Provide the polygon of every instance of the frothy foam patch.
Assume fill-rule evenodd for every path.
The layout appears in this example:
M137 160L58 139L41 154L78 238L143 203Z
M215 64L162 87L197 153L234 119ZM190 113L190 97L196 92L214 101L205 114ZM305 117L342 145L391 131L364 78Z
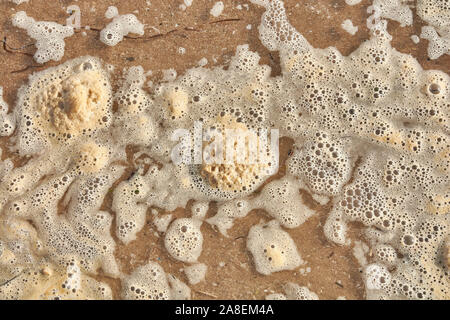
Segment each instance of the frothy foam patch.
M346 4L351 6L359 4L361 1L362 0L345 0Z
M34 55L35 62L44 63L51 60L56 61L60 61L64 55L65 44L64 39L73 35L74 34L74 30L72 26L64 26L54 22L40 21L36 21L31 17L28 16L23 10L15 14L12 18L12 24L16 27L21 28L26 30L28 35L37 42L35 44L37 50Z
M125 276L122 282L122 298L129 300L167 300L171 298L171 290L167 276L162 267L158 264L154 262L149 262L143 266L137 268L132 274Z
M194 285L199 283L205 279L205 276L207 271L207 267L208 266L203 263L199 263L186 267L185 267L184 271L189 282L189 284Z
M17 274L14 282L2 283L2 289L0 292L0 298L7 299L54 300L85 300L89 299L102 300L108 300L112 299L112 292L109 286L105 283L99 282L92 278L81 273L79 266L76 262L70 262L65 269L61 268L56 268L53 266L45 263L35 270L25 270Z
M390 19L399 22L402 27L411 25L413 21L413 14L410 8L407 4L403 4L403 1L399 0L375 0L372 5L376 8L375 12L379 11L379 17Z
M144 26L137 18L134 14L129 14L119 15L117 8L112 6L107 9L105 15L107 19L114 19L105 28L101 30L100 35L100 41L109 46L114 46L121 42L125 36L126 36L130 33L136 34L141 36L144 35Z
M445 54L450 54L450 37L445 38L440 36L433 27L428 26L424 26L420 35L420 37L429 41L428 48L428 55L430 59L436 59Z
M181 218L172 222L165 236L164 243L167 250L172 257L178 260L191 263L196 262L202 251L203 240L203 236L200 230L201 221L187 218Z
M224 8L224 5L222 1L218 1L220 2L216 2L210 11L210 13L212 16L217 17L221 15Z
M10 136L14 131L16 126L15 115L14 113L8 113L9 111L9 107L3 99L3 89L4 88L0 87L0 136Z
M289 282L283 285L284 294L278 293L270 294L266 296L266 300L319 300L318 296L307 287L299 285L295 283Z
M179 279L172 275L168 275L168 279L171 290L171 299L174 300L189 300L191 296L191 291L189 287Z
M352 35L355 35L358 30L358 27L353 25L352 21L348 19L345 19L341 25L341 26L345 31Z
M30 0L9 0L12 2L17 5L19 5L23 3L26 3Z
M251 228L247 240L247 249L251 252L256 269L260 273L265 275L284 270L291 270L296 268L304 262L301 259L294 242L287 232L283 231L275 221L273 221L265 225L256 225Z

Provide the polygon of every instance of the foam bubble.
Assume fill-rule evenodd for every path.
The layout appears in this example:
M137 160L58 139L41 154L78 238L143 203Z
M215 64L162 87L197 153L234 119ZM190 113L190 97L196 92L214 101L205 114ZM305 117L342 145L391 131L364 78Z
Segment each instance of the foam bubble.
M130 32L141 36L144 35L144 25L139 21L135 15L129 14L119 15L117 8L113 7L109 7L104 15L109 19L114 19L105 28L101 30L100 35L100 41L109 46L114 46L121 42L125 36L127 36Z
M250 229L247 240L247 249L251 252L256 269L260 273L265 275L284 270L293 270L303 263L298 252L295 244L289 234L282 230L276 222L273 221L265 225L255 225Z
M74 34L74 30L72 26L64 26L54 22L40 21L36 22L33 18L27 16L27 14L23 11L19 11L12 17L12 22L15 27L26 29L28 35L36 41L35 47L36 45L37 50L34 56L35 61L39 63L44 63L51 60L56 61L60 61L64 54L65 43L64 39L73 35Z
M196 262L202 251L203 240L203 236L200 230L201 221L187 218L181 218L172 222L165 236L164 243L167 250L172 257L178 260L191 263Z

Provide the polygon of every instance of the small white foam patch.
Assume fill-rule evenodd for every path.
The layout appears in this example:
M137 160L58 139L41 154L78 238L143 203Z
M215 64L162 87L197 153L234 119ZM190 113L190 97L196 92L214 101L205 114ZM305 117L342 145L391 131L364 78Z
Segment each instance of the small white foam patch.
M174 258L181 261L192 263L196 262L202 251L203 240L203 236L200 230L201 221L195 219L181 218L172 222L167 231L164 241L165 246L170 255Z
M29 0L9 0L12 2L17 5L21 5L20 4L29 2Z
M119 15L117 8L112 6L107 9L105 14L106 18L113 19L105 28L101 30L100 35L100 41L109 46L114 46L121 42L125 36L126 36L130 33L136 34L141 36L144 35L144 26L137 18L134 14L129 14Z
M9 113L8 115L9 108L5 101L3 99L3 87L0 87L0 136L9 136L14 132L16 125L15 114L13 113Z
M337 195L350 177L352 165L349 151L344 140L338 141L324 133L316 133L315 137L307 140L301 148L295 147L292 155L287 162L287 169L289 173L307 182L309 187L314 193L325 195Z
M361 1L362 0L345 0L346 4L351 6L359 4Z
M417 44L421 41L420 40L419 36L415 35L411 35L411 37L410 37L412 41L416 44Z
M349 188L344 191L344 196L339 199L335 199L335 204L325 224L324 228L324 232L327 237L334 242L341 244L346 244L346 232L347 228L345 220L345 214L342 212L349 212L346 210L341 210L340 206L346 207L346 209L351 208L352 212L355 209L353 205L359 206L359 198L362 199L361 190L360 188L355 189ZM368 219L373 218L374 213L370 212L366 212L365 215ZM353 196L358 200L353 202ZM358 188L361 184L357 184ZM348 197L344 198L346 194Z
M17 299L21 300L25 299L34 300L112 300L112 292L109 286L105 283L99 282L92 278L82 273L78 261L73 260L64 268L58 268L48 263L41 263L38 267L31 270L21 270L15 277L15 281L5 283L2 279L2 288L0 291L0 298L5 299ZM5 254L9 255L12 253L7 248ZM29 285L30 281L34 285Z
M327 204L330 200L331 199L327 196L315 194L312 194L312 198L321 205L322 205L322 206Z
M250 230L247 239L247 249L251 252L256 269L260 273L266 275L276 272L286 270L293 270L303 263L302 259L298 253L296 245L288 233L282 230L276 221L272 221L267 224L254 225Z
M192 206L191 211L192 213L192 217L201 220L203 220L205 217L209 208L209 204L206 202L195 202Z
M171 300L189 300L191 297L191 289L183 282L174 276L172 275L168 275L168 279L169 285L171 289Z
M107 11L105 13L105 17L108 19L112 19L117 16L119 15L119 11L118 11L117 7L113 6L109 6L107 9Z
M116 93L114 98L118 105L118 110L113 125L113 134L116 143L122 146L129 144L136 144L144 146L148 146L156 139L158 134L156 124L153 118L147 111L152 104L150 99L143 89L146 82L146 74L141 66L134 66L125 70L125 79L121 87Z
M190 266L184 267L184 271L186 275L190 284L193 285L197 284L204 280L206 275L207 269L207 265L203 263L197 263Z
M177 78L154 87L154 95L150 96L142 89L146 75L141 67L131 68L113 96L107 73L98 59L82 57L32 75L27 86L19 90L16 107L17 129L11 141L19 154L33 156L25 165L6 172L0 184L0 206L1 212L0 245L5 253L1 255L0 284L26 269L33 270L0 289L0 297L28 296L41 270L37 262L42 255L63 270L58 271L64 279L68 263L79 265L82 282L84 274L95 274L100 268L111 277L128 278L120 272L114 256L115 241L111 236L112 214L100 210L104 198L113 184L118 194L127 183L142 180L147 191L141 200L128 194L117 207L119 214L126 218L126 201L132 206L155 207L168 212L187 205L189 200L194 200L191 220L201 224L210 201L216 201L218 213L207 221L223 232L232 227L234 219L245 216L254 208L261 208L286 228L298 226L313 213L303 202L299 191L332 199L332 208L324 228L325 237L339 244L351 244L345 235L348 222L357 221L363 223L375 266L365 271L367 297L375 298L448 299L449 289L445 251L449 247L448 148L448 125L449 77L443 71L423 70L415 59L392 48L385 20L371 27L371 38L348 56L342 56L336 48L315 49L290 25L281 1L258 0L266 9L259 28L261 40L268 48L280 50L281 75L271 78L269 66L259 64L259 55L240 45L228 68L194 68ZM170 140L171 130L191 127L200 117L205 125L216 125L215 118L228 116L249 128L279 128L281 134L296 140L286 164L286 175L265 185L257 194L250 194L266 180L258 174L243 175L238 166L225 166L225 175L215 175L225 182L232 176L235 189L231 191L202 176L198 166L175 166L169 157L177 141ZM193 261L199 250L199 227L185 236L174 227L167 249L173 258ZM147 162L134 157L137 169L123 185L114 184L122 175L123 167L115 164L126 162L126 145L135 145L152 159ZM441 37L448 21L443 14L443 1L425 0L434 5L426 12L439 13L437 20L426 16ZM151 287L143 293L135 291L137 298L170 297L177 294L169 285L166 294ZM78 274L69 284L80 289ZM158 270L149 269L144 272L154 277ZM284 267L283 251L276 260ZM303 290L292 296L309 296ZM277 250L272 250L269 257L277 257ZM60 205L68 208L60 215ZM114 101L118 111L111 112ZM285 232L281 227L267 228ZM144 286L153 281L143 279Z
M358 27L353 25L352 21L348 19L345 19L341 25L342 28L350 34L353 35L355 35L358 30Z
M81 11L78 5L69 5L71 6L67 7L66 12L70 15L66 20L66 25L71 26L75 29L79 30L81 27ZM82 34L86 34L84 31Z
M366 255L369 251L369 247L364 242L356 240L353 249L353 254L357 260L360 266L363 267L366 265L367 265L367 260Z
M283 288L287 300L319 300L317 294L313 292L308 288L304 286L299 286L299 285L295 283L289 282L283 286Z
M383 264L388 266L392 266L396 264L398 262L398 258L399 258L395 249L395 248L390 245L381 243L377 245L376 245L374 250L374 255L376 260Z
M224 5L222 1L218 1L220 2L216 2L210 11L210 14L215 17L217 17L221 15L223 11L224 7Z
M36 45L37 50L34 56L35 61L39 63L44 63L51 60L56 61L60 61L64 55L65 44L64 39L73 35L74 34L74 30L72 26L64 26L54 22L40 21L36 22L33 18L27 16L27 15L23 10L15 14L12 19L13 25L26 30L28 35L36 41L35 47Z
M450 23L450 4L448 1L436 0L418 0L416 6L416 11L419 16L431 26L435 27L439 32L445 33L447 38L450 37L449 31Z
M430 59L437 59L445 54L450 54L450 37L448 38L441 37L433 27L429 26L423 26L421 32L420 37L429 41L427 52Z
M254 208L261 208L267 211L269 215L278 220L281 225L287 228L294 228L299 226L315 213L314 211L308 208L302 199L299 192L300 188L304 187L302 183L292 178L286 177L274 181L266 185L259 196L251 200L251 206Z

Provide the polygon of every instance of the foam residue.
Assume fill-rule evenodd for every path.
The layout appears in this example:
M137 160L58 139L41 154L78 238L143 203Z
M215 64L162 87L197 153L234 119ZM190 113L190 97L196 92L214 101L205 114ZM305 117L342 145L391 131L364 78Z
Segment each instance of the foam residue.
M127 243L136 239L136 233L141 230L145 223L146 214L147 210L147 206L139 203L146 198L149 188L145 178L138 172L128 180L120 183L114 192L113 199L112 208L116 214L116 235L122 242Z
M315 213L308 207L307 207L299 195L299 190L303 185L298 183L296 180L288 177L275 181L265 186L260 196L252 200L252 207L265 209L269 215L278 220L281 225L288 228L294 228L299 226Z
M101 30L100 35L100 41L109 46L114 46L121 42L125 36L126 36L130 33L136 34L141 36L144 35L144 26L137 18L134 14L129 14L119 15L118 11L116 7L110 6L107 10L105 14L106 18L113 19L105 28Z
M380 12L380 17L390 19L399 22L402 27L411 25L413 21L413 14L410 8L407 4L403 4L403 0L373 0L373 6L377 8Z
M122 282L122 298L129 300L166 300L171 298L171 289L166 274L160 265L154 262L149 262L143 266L139 267L131 274L126 276Z
M431 26L435 27L438 31L442 33L447 35L447 39L449 37L450 17L450 5L447 1L435 0L418 0L416 10L418 15Z
M191 291L189 287L179 279L172 275L168 275L168 279L171 290L171 299L174 300L189 300L191 296Z
M197 263L190 266L185 267L184 271L189 282L189 284L194 285L199 283L205 279L205 276L207 271L207 267L205 264L201 263Z
M17 5L19 5L23 3L26 3L30 0L9 0L12 2Z
M266 296L266 300L319 300L318 296L307 287L299 285L295 283L289 282L283 285L284 294L276 293L270 294Z
M18 11L12 18L12 22L15 27L21 28L26 30L28 35L37 42L35 44L37 50L34 55L35 62L44 63L51 60L56 61L60 61L64 55L65 44L64 39L73 35L74 34L74 30L72 26L64 26L54 22L40 21L36 21L31 17L30 17L23 11Z
M172 214L159 215L157 213L154 217L153 222L156 227L157 231L162 233L166 232L169 225L173 218Z
M416 44L417 44L421 41L420 40L419 36L415 35L411 35L411 37L410 37L412 41Z
M19 299L42 300L108 300L112 299L112 292L109 286L105 283L99 282L92 278L83 274L76 262L71 262L65 269L61 268L56 268L49 264L43 264L40 268L33 270L25 270L17 275L15 279L15 283L2 283L2 288L0 292L1 299Z
M353 35L355 35L358 30L358 27L353 25L352 21L348 19L345 19L341 25L342 28L350 34Z
M247 240L247 249L251 252L256 269L260 273L265 275L284 270L290 270L294 269L303 263L299 255L295 244L289 234L282 230L276 222L273 221L265 225L256 225L251 228Z
M444 54L450 54L450 37L445 38L440 36L434 28L430 26L423 26L421 32L420 37L429 41L427 52L430 59L437 59Z
M212 16L217 17L221 15L224 8L224 5L222 1L218 1L220 2L216 2L210 11L210 13Z
M189 298L189 287L173 275L167 276L161 266L152 261L124 273L115 256L116 245L131 245L140 232L159 235L172 274L173 264L183 265L190 286L203 280L207 265L201 265L203 246L202 221L206 222L226 236L238 220L257 208L261 219L271 218L272 222L250 226L246 244L256 272L262 275L297 269L302 263L302 244L289 235L313 215L320 213L325 239L337 245L355 244L354 253L362 266L362 275L367 298L449 299L448 273L449 195L449 75L438 70L424 70L414 58L392 48L386 20L381 19L370 25L370 38L346 57L335 48L314 48L289 22L281 0L254 0L265 8L259 28L260 39L267 49L279 51L281 73L273 78L270 67L260 64L260 57L246 45L238 46L227 68L197 66L179 75L173 74L151 88L151 94L144 89L148 74L140 66L113 69L95 57L81 57L33 74L19 91L12 113L1 99L1 119L15 119L16 129L9 129L0 164L0 283L16 278L0 288L0 297L111 298L108 286L94 279L100 273L121 282L121 297L129 299ZM213 149L228 129L240 129L251 139L259 129L278 128L280 136L292 141L285 164L277 175L264 164L210 161L218 152L201 162L176 163L171 156L175 154L186 160L197 157L196 146ZM418 12L443 40L448 26L441 1L418 1ZM409 25L409 6L397 1L376 1L383 9L381 18L391 17ZM122 21L129 21L140 33L144 28L133 15L118 16L118 11L110 8L107 15L114 19L103 32L121 30L113 42L127 34L122 28ZM284 293L268 298L317 299L316 294L294 282L285 284ZM364 243L347 236L355 225L364 233ZM18 13L14 19L18 25L33 25L34 19ZM249 145L229 147L234 153L247 155ZM279 160L278 153L261 148L271 163ZM192 139L198 132L209 139L199 143ZM24 160L20 166L14 167L11 154ZM42 291L43 284L51 284L51 292ZM214 234L210 229L207 241L215 241ZM181 128L182 135L175 137L174 132Z
M5 160L0 160L0 175L0 180L10 172L14 167L14 166L13 162L9 159L5 159ZM0 159L2 159L1 158L3 151L0 147Z
M313 292L308 288L304 286L299 286L299 285L295 283L289 282L283 286L284 291L286 296L288 300L319 300L317 294Z
M203 236L200 230L201 221L185 218L181 218L172 222L167 231L164 241L165 246L170 255L176 259L185 262L196 262L202 251L203 240Z
M265 297L266 300L287 300L286 296L284 294L278 293L272 293L274 294L270 294Z
M209 204L204 202L197 202L193 204L191 209L192 213L192 217L200 220L204 219L206 215L209 208Z
M450 268L450 236L447 236L447 238L445 244L445 248L444 255L446 262L447 268Z
M353 254L357 260L360 266L364 266L367 265L367 260L366 255L369 251L369 247L364 242L356 240L353 249Z
M359 4L361 1L362 0L345 0L346 4L351 6Z
M9 111L9 107L3 99L3 87L0 87L0 136L10 136L14 131L16 126L15 115L14 113L8 113Z

